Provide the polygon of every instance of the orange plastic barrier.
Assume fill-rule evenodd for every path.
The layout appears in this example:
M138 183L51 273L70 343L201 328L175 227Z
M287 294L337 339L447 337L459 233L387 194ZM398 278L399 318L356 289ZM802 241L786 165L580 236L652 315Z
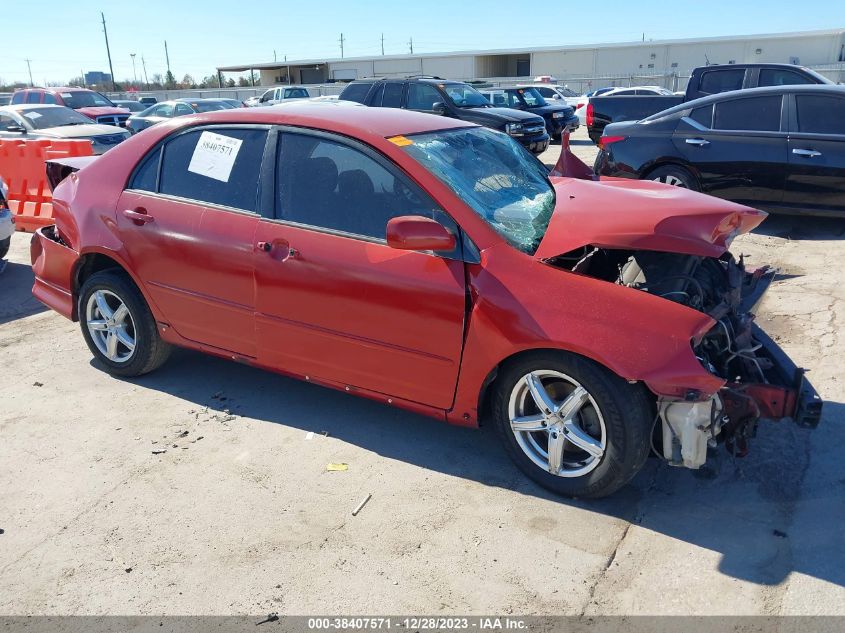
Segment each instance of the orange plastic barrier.
M52 224L52 192L47 179L45 162L49 159L92 155L92 145L90 140L53 140L47 139L17 140L0 139L0 175L8 187L8 206L16 217L16 228L20 231L33 231L40 227Z

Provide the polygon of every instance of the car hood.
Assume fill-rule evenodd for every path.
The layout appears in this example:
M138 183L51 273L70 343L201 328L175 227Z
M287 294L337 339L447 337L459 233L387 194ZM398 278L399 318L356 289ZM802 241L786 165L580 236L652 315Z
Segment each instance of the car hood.
M500 123L516 122L525 123L529 121L538 119L540 115L510 108L493 107L489 108L485 107L478 107L476 108L461 108L460 111L466 114L468 119L473 118L497 121Z
M574 114L574 108L567 105L559 104L548 104L545 106L541 106L529 108L528 112L542 116L550 115L555 112L564 112L565 116L569 116Z
M130 112L128 109L115 107L82 107L75 110L89 117L95 117L99 116L129 114Z
M97 136L114 135L116 134L125 135L124 129L119 127L109 125L97 124L90 124L61 126L43 129L37 131L40 135L58 138L92 138Z
M547 230L535 254L535 258L548 259L589 245L606 248L661 251L718 258L727 250L733 238L758 226L768 216L765 212L681 188L650 181L635 181L627 179L603 179L599 181L552 177L557 199L556 206Z

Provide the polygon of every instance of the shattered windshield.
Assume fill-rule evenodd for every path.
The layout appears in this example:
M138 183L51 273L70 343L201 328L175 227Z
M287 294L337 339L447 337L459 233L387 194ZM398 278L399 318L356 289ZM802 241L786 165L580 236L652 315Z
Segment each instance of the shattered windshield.
M544 235L555 207L555 194L545 167L512 139L505 134L484 128L473 127L450 131L416 135L408 137L411 143L403 146L404 150L447 185L467 204L514 247L528 254L534 254Z

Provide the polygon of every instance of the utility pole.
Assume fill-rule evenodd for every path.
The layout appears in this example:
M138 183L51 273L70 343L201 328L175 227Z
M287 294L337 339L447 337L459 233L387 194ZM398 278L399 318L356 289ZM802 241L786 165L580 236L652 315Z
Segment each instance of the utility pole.
M165 39L164 44L166 57L167 71L168 75L165 79L165 84L167 83L167 79L168 77L172 77L172 74L170 69L169 56L167 44L166 40Z
M381 39L381 52L383 56L385 55L384 46L384 36L382 32Z
M341 58L345 57L344 56L344 43L345 39L343 35L341 32L339 42L340 42Z
M84 88L87 88L87 83L85 79L84 71L81 70L80 72L80 76Z
M109 44L106 25L104 15L101 11L101 15L106 46L109 65L111 76L112 91L116 92L115 78L113 70Z
M142 66L144 74L145 83L145 87L148 91L149 89L149 85L145 63L145 59L142 53Z
M274 48L273 54L274 58L274 62L278 61L277 60L276 50Z
M28 66L30 82L30 87L34 87L34 83L32 78L31 63L31 59L26 59L27 66Z
M137 83L137 78L135 61L136 53L130 53L131 59L132 59L134 83L138 84Z
M410 53L412 56L413 54L413 38L411 37L409 41Z

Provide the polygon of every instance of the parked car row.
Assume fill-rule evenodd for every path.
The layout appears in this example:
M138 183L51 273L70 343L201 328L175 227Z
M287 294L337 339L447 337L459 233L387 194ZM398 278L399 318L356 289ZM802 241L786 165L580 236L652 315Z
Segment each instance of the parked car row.
M93 154L102 154L129 137L129 131L120 127L95 123L89 118L72 109L60 105L42 104L23 104L0 107L0 139L86 139L92 141Z
M134 133L171 118L199 113L230 109L240 107L237 100L217 99L194 99L185 98L157 103L142 111L129 117L127 127Z

